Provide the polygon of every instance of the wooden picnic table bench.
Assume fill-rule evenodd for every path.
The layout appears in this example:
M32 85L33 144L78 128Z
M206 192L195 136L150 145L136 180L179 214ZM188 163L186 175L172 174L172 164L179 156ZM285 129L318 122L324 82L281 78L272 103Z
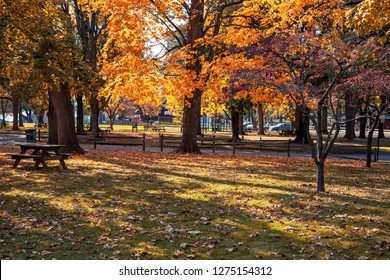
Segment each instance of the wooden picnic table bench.
M163 126L157 125L153 125L152 128L153 131L166 131L166 128Z
M42 128L40 127L47 128L48 126L48 124L46 123L35 123L34 127L37 128Z
M35 162L33 169L37 169L41 163L44 168L48 167L45 161L53 160L57 160L60 162L62 169L67 169L65 160L72 154L60 153L59 149L66 146L64 145L43 144L39 143L22 143L18 144L15 144L21 148L21 153L7 153L12 159L16 159L12 167L15 168L17 167L22 159L33 159ZM27 153L28 149L33 151L31 153Z

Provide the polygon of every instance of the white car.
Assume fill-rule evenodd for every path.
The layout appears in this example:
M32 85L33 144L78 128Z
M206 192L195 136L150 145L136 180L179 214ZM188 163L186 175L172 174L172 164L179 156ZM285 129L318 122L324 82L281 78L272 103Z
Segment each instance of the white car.
M251 122L244 122L243 125L243 130L245 131L252 132L253 128L253 123Z

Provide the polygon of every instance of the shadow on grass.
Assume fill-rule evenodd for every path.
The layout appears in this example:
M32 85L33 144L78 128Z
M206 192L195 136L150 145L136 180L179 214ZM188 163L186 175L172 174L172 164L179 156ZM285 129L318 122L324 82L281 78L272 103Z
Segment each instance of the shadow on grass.
M353 201L350 197L333 195L321 197L309 206L305 203L313 200L309 188L293 187L263 183L254 184L236 180L172 171L172 165L166 164L166 168L124 163L119 159L110 158L109 164L105 161L95 161L94 166L88 165L64 172L58 169L42 170L31 172L22 169L15 171L8 168L2 175L8 180L2 185L1 204L3 241L0 245L1 258L24 259L56 258L61 259L231 259L291 259L295 258L314 259L332 258L341 259L357 258L369 251L369 258L388 258L389 254L378 249L385 237L373 229L387 229L389 224L379 224L374 220L365 224L363 220L355 221L348 216L353 214L341 204L345 201L364 208L369 204L364 200ZM257 198L267 201L264 205L249 204ZM290 180L305 182L295 174ZM324 205L328 199L332 199L328 206ZM346 216L337 216L346 211ZM218 189L225 190L221 195ZM216 188L210 190L210 184ZM370 205L378 202L372 201Z

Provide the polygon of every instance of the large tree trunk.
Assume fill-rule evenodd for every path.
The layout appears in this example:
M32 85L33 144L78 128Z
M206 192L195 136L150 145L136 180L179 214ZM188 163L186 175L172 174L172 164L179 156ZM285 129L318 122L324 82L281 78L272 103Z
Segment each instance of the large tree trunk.
M239 114L239 118L238 125L239 135L244 135L246 134L243 128L243 114L241 111Z
M67 146L61 149L62 152L71 152L84 153L84 150L79 146L74 127L75 127L70 93L68 84L62 82L59 90L54 88L49 90L50 109L50 113L49 117L51 118L49 126L49 138L48 142L52 144L57 144L64 145Z
M355 121L351 121L349 120L353 120L356 116L357 109L355 103L354 105L353 97L351 94L347 94L345 98L345 105L346 125L345 138L348 140L352 140L356 137L355 132Z
M309 134L309 119L308 117L303 115L301 109L299 109L298 128L296 132L296 137L294 140L294 142L300 143L304 142L306 144L310 143L309 142L308 136Z
M197 143L197 137L200 127L200 119L202 90L194 88L192 97L186 97L185 102L191 106L185 105L183 116L183 127L182 142L177 152L182 153L201 153ZM189 58L186 65L187 69L196 73L196 77L199 78L202 68L202 64L200 60L199 47L195 46L198 39L203 37L204 15L204 0L192 0L190 8L191 12L188 27L188 36L189 54L193 58Z
M201 106L199 106L197 114L198 114L198 122L197 135L202 136L202 132L201 117Z
M254 109L251 109L250 111L250 115L253 126L253 129L254 131L258 129L258 120L255 119L255 116Z
M83 96L80 94L78 94L76 98L77 106L77 118L76 116L77 124L77 132L83 133L84 131L84 125L83 121L84 117L83 104Z
M36 116L38 121L38 124L43 124L44 122L44 118L45 112L44 110L40 108L38 111Z
M19 115L19 127L24 127L23 121L23 117L22 110L23 109L22 106L22 101L20 98L19 103L19 111L18 109Z
M258 114L258 126L259 124L258 131L258 135L265 135L264 128L264 117L263 106L264 105L260 104L257 106Z
M12 130L17 131L19 130L19 123L18 119L19 113L19 107L20 97L19 95L15 95L12 100L12 104L13 120L13 125Z
M57 116L56 111L53 105L51 94L52 95L50 92L53 90L49 90L49 100L48 119L48 144L58 144L58 123L59 121ZM38 115L42 118L41 119L43 123L43 114ZM39 117L38 119L38 123L41 123ZM40 113L43 110L39 110Z
M1 127L0 127L1 129L5 127L6 127L6 123L5 119L6 115L6 109L8 102L9 101L3 98L1 98L1 108L2 118Z
M359 119L360 127L359 138L363 138L362 139L366 138L366 130L367 122L367 118L363 117Z
M238 112L233 109L232 109L231 113L232 129L232 137L233 141L234 139L238 140L239 138L239 112Z
M182 142L177 152L182 153L201 153L197 143L197 135L199 123L199 119L198 109L201 105L201 98L202 90L196 89L194 93L192 98L186 98L186 103L190 103L190 106L184 106L183 121L182 120L183 125Z
M96 133L99 132L99 102L97 98L97 92L92 92L91 95L91 99L90 104L91 110L90 129L92 133Z

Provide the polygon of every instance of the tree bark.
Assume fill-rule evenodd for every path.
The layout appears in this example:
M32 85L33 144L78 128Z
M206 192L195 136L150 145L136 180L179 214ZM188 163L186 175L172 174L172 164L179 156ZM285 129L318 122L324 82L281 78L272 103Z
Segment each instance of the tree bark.
M258 113L258 125L259 123L258 131L258 135L265 135L264 126L264 119L263 104L259 104L257 107Z
M246 134L243 128L243 114L241 111L239 114L239 118L238 125L239 135L244 135Z
M299 109L298 128L296 132L296 137L294 140L294 142L300 143L305 142L303 143L307 144L309 143L308 134L310 133L306 133L309 131L309 121L308 117L303 115L301 109Z
M38 124L43 124L44 122L44 118L45 112L41 107L38 111L36 116L38 121Z
M253 126L253 130L257 130L258 128L258 122L259 124L258 120L255 119L255 116L254 109L251 109L250 112L251 119Z
M316 175L317 192L325 192L325 166L324 162L320 162L316 165L316 169L317 177Z
M49 138L48 142L52 144L56 144L65 145L66 147L62 148L61 151L69 153L74 151L78 153L84 153L85 151L79 146L77 138L74 127L75 127L74 118L72 112L72 106L70 92L68 83L61 83L60 87L59 89L53 88L49 89L50 111Z
M84 131L84 125L83 118L84 120L83 102L83 97L81 94L77 94L76 100L77 104L77 118L76 116L77 124L77 132L83 133Z
M6 126L5 116L6 114L6 109L8 102L9 101L3 98L0 98L1 100L1 106L2 120L0 129L5 128Z
M359 119L360 125L359 139L360 138L365 139L366 137L366 133L367 119L364 117L363 117Z
M18 119L19 113L19 108L20 96L18 95L14 95L12 100L12 104L13 120L13 125L12 130L14 131L18 131L19 129L19 123Z
M191 106L185 106L184 109L182 125L183 124L182 140L181 145L177 151L179 153L201 153L197 143L197 135L199 122L199 118L198 109L201 105L201 96L202 92L197 88L194 93L192 98L186 98L186 102L188 102Z
M346 94L345 99L345 113L347 122L346 123L346 133L344 138L348 140L352 140L356 137L355 132L355 121L349 121L356 117L357 110L356 106L353 101L353 95L349 94Z
M374 121L375 122L371 123L370 129L368 133L367 139L366 156L366 167L370 168L371 167L372 157L372 150L373 136L375 129L378 124L379 120L379 116L376 116Z
M20 97L19 103L19 107L18 111L19 115L19 127L24 127L23 119L22 108L23 110L22 105L22 101Z
M239 112L233 109L231 112L232 130L232 139L234 139L238 140L239 138Z
M380 121L379 120L378 127L378 137L381 138L385 138L384 129L384 123Z
M321 126L322 134L328 135L329 134L328 127L328 104L326 104L322 106L322 121Z
M109 122L110 130L112 131L115 129L113 127L115 116L109 116ZM148 126L148 121L147 124Z
M199 130L200 119L202 90L197 88L195 88L191 97L186 97L183 116L183 123L182 142L177 152L182 153L201 153L197 143L197 137ZM190 15L188 27L188 43L190 52L193 57L188 59L186 67L187 69L196 73L196 77L199 78L202 68L202 64L200 60L198 47L195 46L198 39L203 37L204 15L204 0L192 0L190 8L191 13Z
M91 94L91 99L90 104L91 110L90 129L92 133L96 133L99 132L99 102L97 98L97 92L93 91Z

